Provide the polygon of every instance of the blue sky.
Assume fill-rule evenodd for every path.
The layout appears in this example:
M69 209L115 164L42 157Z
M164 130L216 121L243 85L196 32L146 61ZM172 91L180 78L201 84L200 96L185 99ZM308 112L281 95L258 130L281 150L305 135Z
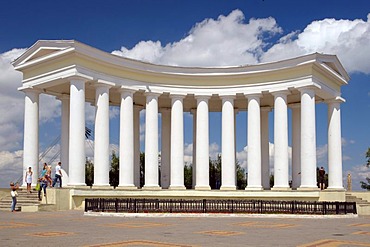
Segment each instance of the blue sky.
M355 189L359 189L359 181L370 175L370 170L364 167L366 150L370 145L369 123L370 119L370 23L368 19L370 8L370 1L274 1L270 0L212 1L193 0L181 1L168 0L86 1L15 1L1 1L0 30L0 116L0 187L6 187L10 180L21 175L21 154L23 139L23 94L15 91L21 84L21 75L12 69L9 63L39 39L74 39L105 51L150 62L168 64L217 66L222 65L235 65L264 62L315 52L322 52L337 55L349 73L351 78L349 85L342 88L342 95L347 101L342 107L343 167L344 174L351 172ZM40 102L40 151L59 135L60 104L49 97L41 97ZM327 107L323 104L317 104L317 131L318 165L326 167L327 119ZM240 112L237 117L237 148L239 160L245 165L245 153L243 149L246 144L246 112ZM220 151L221 117L220 113L213 113L209 116L211 121L210 140L212 155ZM185 115L185 130L186 154L190 154L192 139L192 119L190 115ZM117 109L111 108L111 143L117 145L118 137L118 120ZM212 57L205 56L202 61L190 53L185 55L182 51L185 44L189 45L189 37L195 40L190 45L197 55L207 48L214 52ZM89 109L87 124L92 128L93 110ZM245 50L248 56L234 51L239 47ZM219 51L229 44L226 54ZM270 140L273 144L273 131L271 127ZM271 112L270 125L272 127L273 114ZM218 35L203 35L207 32Z

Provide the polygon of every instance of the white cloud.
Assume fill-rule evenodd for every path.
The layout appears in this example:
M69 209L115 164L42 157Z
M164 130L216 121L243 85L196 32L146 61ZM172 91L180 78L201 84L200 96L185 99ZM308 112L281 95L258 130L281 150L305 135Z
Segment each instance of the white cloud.
M311 22L302 32L297 31L289 34L281 38L279 42L271 47L267 52L262 55L261 60L262 62L278 60L315 52L331 54L337 55L348 72L357 72L370 73L370 65L368 59L370 52L370 24L370 14L367 15L367 22L361 19L351 20L347 20L325 19Z
M39 101L39 122L42 124L47 122L52 121L61 116L61 102L58 100L53 96L42 94L40 94Z
M248 166L248 148L246 145L243 150L239 152L237 152L236 157L242 168L244 168L247 172ZM270 173L273 173L274 171L274 145L273 143L269 143L269 159ZM288 147L288 158L289 174L291 170L292 158L292 148L290 147Z
M209 147L209 155L212 160L218 159L217 158L218 154L220 154L219 145L216 143L214 142L210 144Z
M185 142L184 149L184 160L185 164L189 164L189 165L193 163L193 143L190 144L186 143Z
M266 62L279 60L316 52L337 55L349 73L356 72L370 73L370 65L367 61L370 51L370 13L367 17L367 22L361 19L347 20L326 19L314 21L308 25L302 32L298 30L279 37L283 32L274 18L251 19L246 23L243 12L235 10L226 16L221 15L216 19L208 19L196 24L183 39L164 45L159 41L141 41L131 49L123 47L119 50L111 53L118 55L154 63L171 65L190 66L236 66L244 64L255 64L259 62ZM280 38L276 43L272 43L275 38Z
M318 165L316 166L326 166L323 164L327 164L327 160L328 146L329 145L325 144L323 145L317 146L316 151L317 163Z
M136 46L131 49L122 47L120 51L113 51L113 54L155 63L186 66L225 66L256 63L263 50L267 45L266 39L271 36L275 35L283 31L279 28L274 18L250 19L248 23L245 22L244 14L239 10L235 10L226 16L220 15L217 20L212 19L208 19L196 24L189 32L186 37L179 41L167 44L164 46L158 41L141 41Z
M17 72L10 63L16 58L20 56L26 49L13 49L13 50L0 54L0 116L0 146L3 151L15 151L21 148L23 136L23 131L22 127L24 112L24 94L16 89L21 86L21 81L22 77L21 73Z

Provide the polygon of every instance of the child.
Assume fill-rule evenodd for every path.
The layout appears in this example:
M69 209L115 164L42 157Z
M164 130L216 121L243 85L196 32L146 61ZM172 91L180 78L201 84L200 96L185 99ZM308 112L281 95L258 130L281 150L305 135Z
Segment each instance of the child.
M42 200L41 195L41 189L42 191L41 184L41 178L38 178L36 187L35 188L35 189L38 193L38 198L40 202Z
M47 184L49 183L49 186L52 187L53 180L52 180L51 176L51 172L52 168L51 170L51 165L49 165L48 164L47 169L45 176Z

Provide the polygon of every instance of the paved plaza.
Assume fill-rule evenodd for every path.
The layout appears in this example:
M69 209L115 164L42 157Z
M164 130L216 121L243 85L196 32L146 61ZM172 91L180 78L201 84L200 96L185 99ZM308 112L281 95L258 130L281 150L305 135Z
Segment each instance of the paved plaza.
M86 215L81 211L60 211L56 212L18 213L0 212L0 240L1 246L124 246L270 246L370 246L370 217L362 217L344 216L339 218L316 216L309 217L263 216L250 215L246 217L226 217L222 215L218 216L202 217L195 215L188 217L133 217L121 217Z

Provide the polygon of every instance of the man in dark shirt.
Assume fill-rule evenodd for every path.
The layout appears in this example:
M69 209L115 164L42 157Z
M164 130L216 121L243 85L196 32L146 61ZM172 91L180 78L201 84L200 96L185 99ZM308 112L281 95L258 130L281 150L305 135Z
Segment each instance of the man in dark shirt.
M323 167L322 166L319 170L319 184L322 191L325 187L325 173L326 173Z

